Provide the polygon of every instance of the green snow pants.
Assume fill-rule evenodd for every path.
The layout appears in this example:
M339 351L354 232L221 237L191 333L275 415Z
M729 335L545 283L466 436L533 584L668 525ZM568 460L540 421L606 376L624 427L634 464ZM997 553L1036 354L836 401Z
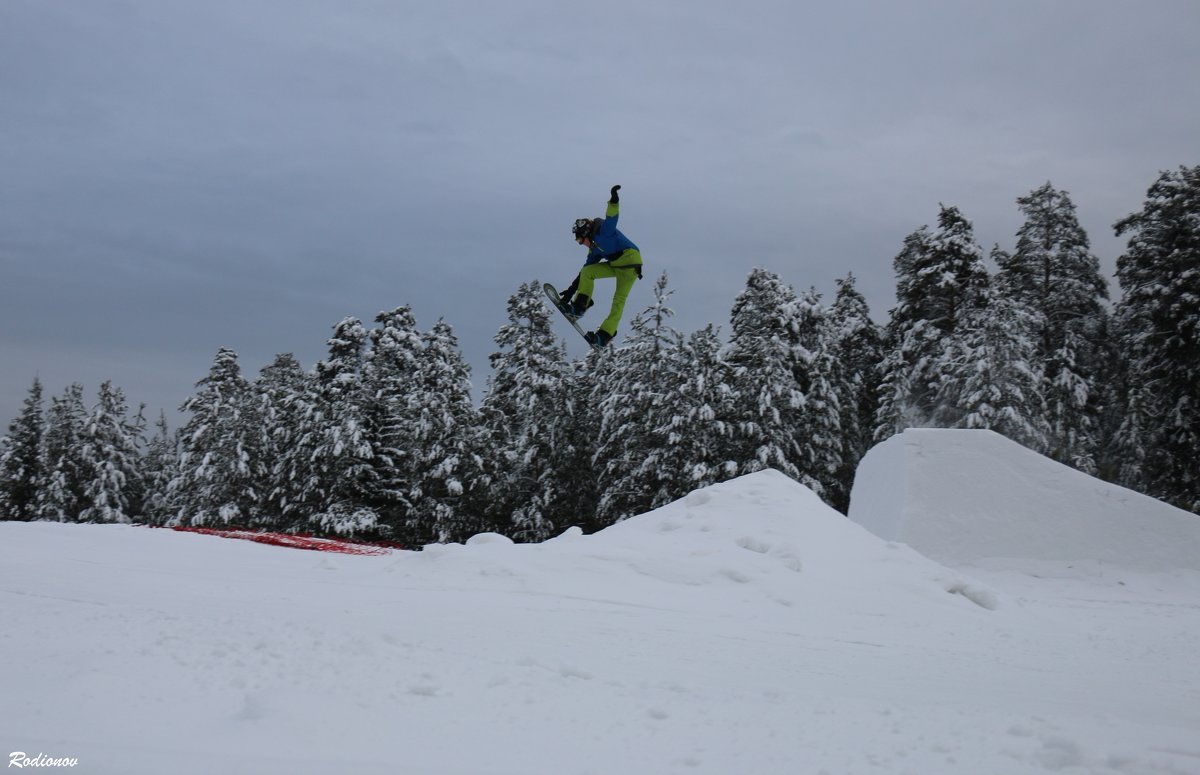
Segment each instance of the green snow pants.
M608 317L598 326L611 336L615 336L627 298L634 284L640 277L640 269L642 265L642 259L639 250L629 249L609 263L598 263L585 266L580 272L577 292L594 300L594 284L596 279L609 278L616 278L616 288Z

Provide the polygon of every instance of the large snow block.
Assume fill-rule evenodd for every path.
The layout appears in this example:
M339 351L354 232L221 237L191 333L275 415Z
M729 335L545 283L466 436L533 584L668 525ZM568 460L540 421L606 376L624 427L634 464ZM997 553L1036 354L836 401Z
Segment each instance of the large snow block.
M1200 517L1138 493L1095 478L1040 455L992 431L978 430L909 429L873 447L860 462L851 496L850 518L884 539L905 543L931 558L949 565L970 564L986 558L1013 558L1054 561L1092 560L1133 567L1200 569Z

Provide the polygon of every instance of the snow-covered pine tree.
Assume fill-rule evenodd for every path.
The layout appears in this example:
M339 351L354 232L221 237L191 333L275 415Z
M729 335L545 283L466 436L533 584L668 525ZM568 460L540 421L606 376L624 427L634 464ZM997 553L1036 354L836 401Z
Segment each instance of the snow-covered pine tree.
M293 456L301 450L310 449L304 437L305 422L310 406L306 399L311 392L310 377L292 353L277 354L273 362L260 370L260 374L253 387L257 410L261 421L258 443L261 457L254 465L255 476L260 482L257 489L262 498L258 507L257 525L276 530L292 529L305 522L306 514L297 510L302 503L301 486L304 482L292 478L297 472Z
M1096 319L1067 326L1058 346L1042 363L1043 381L1042 392L1045 398L1047 439L1043 453L1090 474L1097 474L1102 440L1101 422L1104 390L1099 382L1111 372L1111 364L1104 363L1101 356L1109 349L1094 332L1107 331L1107 322Z
M348 317L336 324L329 344L329 357L317 364L311 395L306 399L303 458L293 458L292 467L301 473L300 503L304 506L311 528L321 532L343 535L362 535L377 532L381 526L377 507L380 501L378 443L372 422L374 418L363 374L368 334L360 319Z
M500 350L489 356L493 371L481 409L489 440L492 494L488 522L517 540L535 542L552 536L558 514L576 520L574 494L564 489L556 458L566 446L566 408L570 390L564 343L552 332L551 319L552 311L545 302L540 281L525 283L508 299L508 320L493 338Z
M691 491L733 478L739 471L734 402L733 371L723 357L724 346L715 327L710 325L691 334L682 345L680 360L683 369L679 372L668 412L662 414L656 433L664 446L655 453L664 473L663 492L672 494L668 500L681 497ZM655 500L651 507L663 506L667 501Z
M802 425L806 401L796 375L805 368L803 351L799 342L798 303L794 290L772 272L756 267L748 277L746 287L736 299L731 315L732 336L724 358L734 370L734 415L740 449L736 456L741 474L773 468L816 489L821 486L810 476L804 476L797 463L803 459L794 430Z
M668 277L665 272L657 280L654 290L654 302L631 320L631 333L615 358L611 358L612 369L591 402L602 416L593 467L602 482L596 515L603 524L609 524L669 502L679 496L673 487L680 477L679 472L668 469L666 455L667 440L662 433L675 413L676 393L686 374L682 358L683 338L668 322L675 312L669 307Z
M609 525L598 517L598 505L603 479L598 475L594 461L602 416L596 396L603 395L598 385L611 383L610 375L615 359L594 357L589 350L588 357L576 360L569 365L565 382L566 404L559 421L558 447L555 452L555 474L556 488L561 492L570 493L569 508L564 511L570 524L590 533Z
M897 326L894 319L886 330L883 359L880 364L880 382L873 440L879 443L910 427L927 427L933 424L933 412L935 408L939 376L934 369L945 348L944 334L929 321L919 320Z
M420 361L424 345L411 306L405 305L389 311L380 312L375 318L376 326L370 333L371 345L365 356L363 376L364 398L362 421L366 424L373 449L375 476L374 495L370 501L390 531L400 539L411 529L412 493L418 484L419 425L424 395L421 384Z
M45 421L43 413L43 388L39 379L35 378L19 415L9 424L8 433L0 447L0 520L30 521L36 517L38 492L43 483L41 452L42 439L45 428Z
M880 406L876 420L875 439L881 440L908 427L933 425L937 407L939 375L930 369L943 360L946 348L945 338L953 334L962 318L980 305L988 285L988 276L981 249L975 240L972 226L957 208L941 205L937 231L931 233L926 225L909 235L894 262L897 278L897 307L892 310L888 325L881 379Z
M1095 475L1107 481L1117 482L1135 489L1140 486L1131 483L1142 481L1141 472L1144 450L1140 448L1144 424L1152 420L1144 414L1144 401L1141 396L1145 386L1135 379L1130 364L1130 353L1124 351L1121 333L1123 329L1119 308L1115 305L1106 318L1104 330L1096 337L1104 343L1103 358L1105 363L1102 380L1098 387L1096 399L1100 409L1098 419L1099 439Z
M830 326L831 346L841 367L840 400L843 451L835 491L845 495L834 499L834 505L844 511L848 506L848 498L858 464L872 444L875 420L879 405L880 365L883 358L882 330L871 318L866 298L857 290L853 273L837 282L837 294L830 312Z
M560 450L572 450L575 454L574 465L582 467L587 477L565 477L576 484L568 491L579 498L570 521L590 532L608 527L618 520L619 516L602 513L601 502L613 500L608 493L614 483L608 479L607 453L614 452L610 446L606 450L604 400L615 395L624 397L626 388L621 361L625 356L624 343L631 339L628 335L619 349L615 342L600 358L590 352L584 364L579 364L573 376L578 381L568 397L570 423L561 438ZM582 488L578 482L581 478L587 481ZM631 336L637 332L631 328Z
M11 513L15 513L15 509L10 504L8 499L9 489L8 484L3 475L3 468L10 455L12 445L9 436L0 436L0 521L15 521L16 517L6 516Z
M1046 434L1042 365L1037 352L1039 316L1021 301L990 291L985 303L961 319L954 334L945 340L947 345L937 366L940 375L937 413L934 418L938 427L977 428L994 430L1032 449L1044 449Z
M97 402L88 417L83 436L83 456L86 463L83 507L79 519L83 522L128 523L137 517L143 490L140 453L143 441L144 424L140 413L131 421L123 391L106 380L100 387Z
M988 274L983 262L983 253L974 236L973 226L956 207L941 205L938 218L938 229L931 233L924 226L906 239L904 248L896 259L898 307L893 312L893 319L903 323L926 320L945 333L953 333L960 318L978 305L980 296L988 284Z
M1145 479L1144 468L1148 450L1144 446L1145 440L1150 434L1148 429L1152 424L1152 419L1146 415L1146 388L1140 384L1125 385L1114 394L1122 399L1119 405L1122 411L1119 418L1115 417L1110 421L1113 427L1110 442L1115 454L1108 456L1104 473L1116 481L1132 488L1143 486Z
M1099 385L1103 363L1103 344L1096 335L1106 328L1104 302L1108 296L1106 281L1100 273L1099 259L1091 253L1089 239L1077 219L1074 205L1066 191L1058 191L1048 182L1017 202L1026 220L1017 233L1016 251L1011 254L998 250L993 253L999 269L996 278L1000 291L1030 307L1039 316L1037 336L1038 356L1043 364L1046 386L1049 434L1045 452L1054 458L1093 473L1098 443Z
M462 541L482 529L482 522L469 512L468 488L482 485L483 462L479 452L482 441L479 418L471 393L470 368L463 358L453 327L440 319L432 329L421 334L421 347L416 365L416 379L413 387L411 419L413 435L410 439L412 481L408 495L412 504L403 541L417 545L430 542Z
M930 422L937 377L928 372L929 357L936 352L943 332L924 316L920 304L920 294L915 291L918 282L917 267L929 263L932 250L929 226L924 225L906 237L900 252L892 262L897 278L897 306L890 311L888 324L885 330L884 356L880 366L879 404L875 421L874 441L882 441L908 427L925 425Z
M53 397L47 416L40 464L44 477L42 486L38 489L37 518L43 520L66 522L77 520L85 504L84 492L89 474L83 451L87 412L84 405L82 384L74 383L67 388L61 397Z
M852 392L846 380L843 364L839 360L830 313L815 290L811 289L797 298L797 336L800 360L796 380L805 397L802 424L793 429L801 456L797 462L802 474L816 481L821 487L817 491L829 503L844 511L848 509L849 491L840 486L840 471L844 455L844 439L842 397Z
M1066 191L1057 190L1048 182L1028 195L1016 200L1026 219L1018 231L1016 251L999 262L997 280L1004 293L1019 298L1045 318L1039 325L1039 351L1044 354L1054 350L1065 326L1079 319L1101 314L1104 300L1108 298L1107 283L1101 274L1098 258L1091 253L1088 236L1077 219L1075 206Z
M197 383L198 393L185 401L180 410L191 415L180 432L180 470L171 487L178 509L171 523L192 526L213 525L246 525L252 523L260 499L257 491L254 464L258 454L260 420L249 384L241 374L237 353L222 347L217 353L207 376Z
M1200 455L1200 165L1162 172L1148 191L1142 210L1114 224L1117 236L1129 235L1126 251L1117 259L1117 277L1123 293L1117 308L1121 346L1128 359L1128 401L1140 397L1139 411L1153 420L1142 426L1140 438L1127 440L1138 449L1126 450L1127 454L1144 454L1140 481L1122 482L1180 507L1200 513L1200 468L1195 464Z
M160 416L155 425L157 431L148 441L141 465L141 471L145 489L141 516L152 525L163 525L171 520L177 512L170 488L171 482L178 476L180 451L177 434L170 432L165 413L160 410Z

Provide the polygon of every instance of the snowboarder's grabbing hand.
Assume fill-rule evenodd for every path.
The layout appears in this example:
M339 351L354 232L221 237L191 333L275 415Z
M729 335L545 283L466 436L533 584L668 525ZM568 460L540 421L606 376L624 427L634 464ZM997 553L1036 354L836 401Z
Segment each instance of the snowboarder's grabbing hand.
M642 258L637 246L616 228L619 214L619 184L611 187L605 218L582 218L575 221L572 231L577 243L588 248L588 254L583 267L572 283L560 294L563 301L563 311L574 320L581 317L593 303L594 281L600 278L616 278L616 287L608 317L599 325L596 331L585 334L585 338L595 347L603 347L615 336L627 297L635 282L641 278Z

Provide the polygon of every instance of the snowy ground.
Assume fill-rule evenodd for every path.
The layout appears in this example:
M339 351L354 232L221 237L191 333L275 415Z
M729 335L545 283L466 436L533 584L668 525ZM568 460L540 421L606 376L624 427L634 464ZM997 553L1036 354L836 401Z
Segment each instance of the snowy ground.
M867 532L779 474L765 472L709 489L590 537L571 531L541 546L516 546L496 536L479 536L468 544L374 557L324 554L145 528L0 523L0 754L78 758L77 773L406 773L440 775L736 773L885 773L999 775L1043 773L1200 774L1200 572L1182 569L1124 571L1106 563L1004 560L953 570Z

